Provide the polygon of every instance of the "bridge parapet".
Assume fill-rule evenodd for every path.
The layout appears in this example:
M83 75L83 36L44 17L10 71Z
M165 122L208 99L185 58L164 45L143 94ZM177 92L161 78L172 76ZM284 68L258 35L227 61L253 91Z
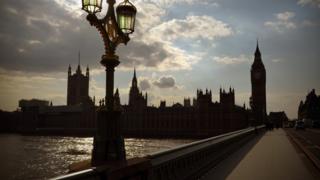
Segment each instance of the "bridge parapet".
M179 146L175 148L154 153L142 158L136 158L130 159L123 163L115 163L99 167L97 167L59 177L54 179L65 180L82 180L105 179L138 179L165 180L188 179L198 179L209 170L212 168L245 143L255 136L256 129L251 127L249 128L232 132L183 145ZM265 127L260 125L257 129L262 129Z
M243 144L253 137L255 133L255 128L248 128L241 130L232 132L224 134L210 138L198 141L184 145L168 150L152 154L146 157L146 158L150 160L151 166L150 174L149 175L149 179L158 180L193 179L198 179L205 173L229 155ZM258 129L264 128L264 126L259 126Z

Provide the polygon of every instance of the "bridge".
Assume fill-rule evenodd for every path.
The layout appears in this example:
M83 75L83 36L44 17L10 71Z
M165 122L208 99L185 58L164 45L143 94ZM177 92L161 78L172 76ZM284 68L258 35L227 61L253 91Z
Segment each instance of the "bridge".
M228 133L202 140L179 146L175 148L158 152L139 158L130 159L123 163L111 162L102 166L96 167L54 178L57 180L82 180L105 179L117 179L166 180L189 179L200 179L204 180L217 179L312 179L316 179L320 177L318 166L316 161L311 161L314 163L307 162L307 158L301 158L303 153L290 141L292 141L282 129L266 132L264 126L259 126L255 128L252 127L237 131Z

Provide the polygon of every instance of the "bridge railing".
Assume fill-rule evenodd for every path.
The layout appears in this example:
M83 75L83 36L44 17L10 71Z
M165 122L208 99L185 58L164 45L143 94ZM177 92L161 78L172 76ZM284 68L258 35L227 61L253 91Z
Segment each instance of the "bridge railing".
M190 179L197 179L220 162L245 143L254 137L256 132L265 127L263 126L259 126L255 128L252 127L228 133L213 137L183 145L171 149L153 153L142 158L138 158L130 159L124 163L102 166L93 168L59 177L54 179L65 180L76 180L106 179L140 179L163 180Z
M146 157L146 158L150 160L151 165L151 169L149 175L149 179L157 180L192 179L197 179L199 178L210 169L229 155L243 144L253 137L255 133L255 128L249 128L241 130L224 134L210 138L198 141L177 147L172 149L154 153ZM256 128L259 129L263 128L265 126L260 126Z

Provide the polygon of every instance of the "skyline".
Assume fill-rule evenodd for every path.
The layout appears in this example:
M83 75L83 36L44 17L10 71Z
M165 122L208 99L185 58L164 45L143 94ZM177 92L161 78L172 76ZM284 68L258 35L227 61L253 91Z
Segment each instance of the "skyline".
M136 30L126 48L120 46L117 50L121 63L115 72L115 88L119 87L122 104L127 104L129 87L133 73L133 68L136 66L140 89L148 92L150 104L159 105L160 100L166 100L170 106L173 102L182 102L184 97L194 97L198 88L213 90L213 101L218 101L219 87L227 89L231 86L235 89L236 104L241 105L245 102L248 108L249 98L251 94L250 71L257 37L267 73L267 112L284 110L291 119L297 117L297 111L300 100L304 100L308 92L314 88L318 94L320 89L319 76L319 48L320 7L318 1L301 0L297 1L283 1L276 4L271 2L259 2L244 0L240 2L224 1L205 1L199 2L192 0L159 1L147 0L131 1L138 9ZM31 5L23 1L5 2L0 2L1 13L0 20L4 25L0 30L0 44L2 57L0 63L0 109L13 110L17 108L19 99L38 98L52 100L54 105L66 104L67 68L70 63L74 73L78 60L78 51L81 51L82 70L89 64L91 77L89 93L99 99L104 96L105 77L104 70L99 63L103 50L103 43L96 30L87 23L79 1L74 0L64 1L60 0L50 1L37 1Z

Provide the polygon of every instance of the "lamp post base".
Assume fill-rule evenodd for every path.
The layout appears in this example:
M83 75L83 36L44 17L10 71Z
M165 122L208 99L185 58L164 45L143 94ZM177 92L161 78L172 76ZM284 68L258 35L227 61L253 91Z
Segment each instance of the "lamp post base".
M121 111L109 111L105 109L101 109L97 111L97 131L94 138L93 148L92 155L92 163L91 161L92 166L96 166L101 165L107 162L114 161L122 161L126 160L126 157L124 145L124 139L121 135Z

